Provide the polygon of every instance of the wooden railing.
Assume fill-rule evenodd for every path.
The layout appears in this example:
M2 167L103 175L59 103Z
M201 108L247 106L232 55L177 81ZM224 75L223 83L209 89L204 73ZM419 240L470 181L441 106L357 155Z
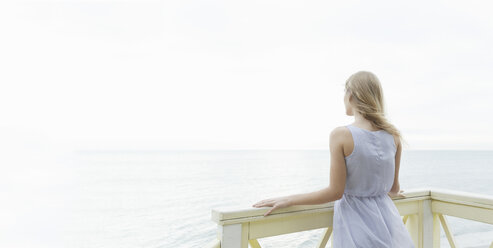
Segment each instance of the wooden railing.
M205 248L246 248L250 247L257 248L261 247L257 239L267 237L322 228L325 229L316 247L321 248L326 247L332 233L333 213L333 202L319 205L301 205L278 209L274 211L264 218L263 214L270 208L224 209L212 209L212 220L218 224L217 239ZM458 191L432 188L433 189L419 189L405 190L406 197L392 198L399 211L416 247L419 248L440 247L440 226L442 226L451 247L456 248L457 244L451 231L446 216L453 216L485 223L493 224L493 196L484 195ZM489 247L493 248L493 241Z

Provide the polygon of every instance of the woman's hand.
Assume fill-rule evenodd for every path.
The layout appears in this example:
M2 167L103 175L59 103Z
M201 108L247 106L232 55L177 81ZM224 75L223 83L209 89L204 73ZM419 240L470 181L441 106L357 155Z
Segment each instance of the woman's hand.
M388 194L391 198L396 197L407 197L403 194L401 193L405 191L401 190L398 192L394 192L392 191L388 192Z
M283 208L291 206L291 200L289 196L282 196L284 197L279 197L267 199L265 199L256 203L251 206L256 207L265 207L263 206L273 207L273 208L269 210L265 215L264 213L264 217L271 213L272 211L276 209Z

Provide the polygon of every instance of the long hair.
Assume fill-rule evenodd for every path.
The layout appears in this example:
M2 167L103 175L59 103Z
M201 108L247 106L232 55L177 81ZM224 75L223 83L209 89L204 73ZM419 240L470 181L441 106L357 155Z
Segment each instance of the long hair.
M385 113L383 91L379 80L376 75L368 71L358 71L350 76L346 81L345 88L353 96L355 104L355 110L372 123L373 127L377 129L382 129L395 136L401 141L407 143L403 138L401 132L392 124L387 119Z

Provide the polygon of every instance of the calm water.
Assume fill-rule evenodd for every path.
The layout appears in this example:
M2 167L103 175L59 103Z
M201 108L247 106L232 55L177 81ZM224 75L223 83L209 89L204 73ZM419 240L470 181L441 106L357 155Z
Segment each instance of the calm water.
M71 214L67 221L69 228L64 230L66 241L73 247L133 247L201 247L216 238L216 224L211 221L211 209L218 207L232 207L245 208L264 198L313 191L329 185L329 150L282 150L276 151L254 150L235 151L83 152L75 152L71 158L74 178L71 202L66 209ZM435 187L493 195L491 176L493 172L493 151L403 151L400 176L402 190L423 187ZM449 216L452 231L456 236L456 240L461 247L487 247L493 240L493 226ZM318 229L304 232L260 239L261 247L314 247L323 230ZM442 229L442 247L449 247Z

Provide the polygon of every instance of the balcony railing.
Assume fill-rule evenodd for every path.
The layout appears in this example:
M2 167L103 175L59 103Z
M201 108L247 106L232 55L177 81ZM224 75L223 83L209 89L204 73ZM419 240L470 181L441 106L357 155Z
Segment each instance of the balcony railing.
M247 248L258 248L262 247L256 239L310 230L324 228L324 231L316 247L321 248L326 247L332 233L333 215L333 202L324 204L318 205L299 205L275 210L265 217L262 215L270 208L216 209L212 209L212 220L218 224L217 239L205 247L210 248ZM406 197L392 198L417 248L440 247L440 225L443 229L449 243L452 248L458 247L451 231L446 216L451 216L486 223L493 225L493 196L451 190L431 188L432 189L419 189L405 190ZM493 241L489 247L493 248Z

